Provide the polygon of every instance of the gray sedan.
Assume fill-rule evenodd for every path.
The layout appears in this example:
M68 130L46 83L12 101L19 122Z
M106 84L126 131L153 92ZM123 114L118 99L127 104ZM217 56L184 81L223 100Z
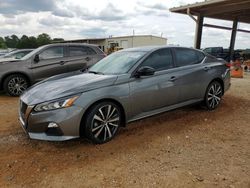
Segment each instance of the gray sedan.
M81 72L69 73L52 77L33 86L21 96L20 101L19 118L23 128L30 138L43 140L58 141L76 138L83 136L89 139L95 143L104 143L112 139L116 134L120 127L124 127L127 123L150 116L181 107L195 103L202 103L209 110L213 110L217 108L225 91L229 90L230 84L230 73L229 68L225 62L198 50L180 47L144 47L123 50L106 57L93 66L87 71L83 73Z

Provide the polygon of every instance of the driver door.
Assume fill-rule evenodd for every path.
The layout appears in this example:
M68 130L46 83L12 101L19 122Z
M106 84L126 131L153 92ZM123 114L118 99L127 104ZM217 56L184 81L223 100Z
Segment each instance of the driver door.
M32 69L33 75L35 82L42 80L49 77L67 72L68 72L66 61L66 58L64 54L64 46L52 46L54 47L49 47L44 50L40 51L38 55L39 57L39 61L37 62L33 61L32 65Z
M175 72L172 72L174 65L172 52L170 48L161 49L154 52L150 54L143 63L137 67L139 68L145 66L153 67L156 71L154 75L137 78L132 78L129 84L130 86L130 99L133 105L131 108L134 114L139 114L139 116L151 111L159 109L164 107L169 106L178 102L179 89L175 83Z

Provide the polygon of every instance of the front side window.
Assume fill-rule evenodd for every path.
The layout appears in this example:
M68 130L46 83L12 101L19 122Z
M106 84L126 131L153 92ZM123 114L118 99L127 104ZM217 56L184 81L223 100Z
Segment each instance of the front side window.
M39 58L43 60L55 58L59 58L63 57L63 47L52 47L50 48L49 48L43 51L43 52L39 54Z
M173 59L172 54L170 49L161 49L156 51L151 54L150 55L140 66L140 67L144 66L148 66L153 68L157 71L169 69L174 67L173 63Z
M175 50L176 58L176 62L179 67L183 66L196 64L201 63L201 62L204 58L205 57L204 54L198 51L190 49L180 48L176 48Z

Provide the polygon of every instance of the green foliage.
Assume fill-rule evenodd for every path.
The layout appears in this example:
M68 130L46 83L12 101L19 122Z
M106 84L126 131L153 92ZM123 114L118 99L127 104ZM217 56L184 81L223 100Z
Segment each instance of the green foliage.
M6 49L7 47L3 38L1 36L0 38L0 49Z
M51 39L49 35L45 33L38 35L37 40L37 41L38 46L47 45L45 44L50 44L51 43Z
M30 37L29 38L29 48L37 48L38 46L37 40L36 37L32 36Z
M59 42L63 42L65 40L62 38L55 38L51 41L54 43Z
M44 33L42 33L36 37L32 36L27 37L29 36L24 35L19 39L16 35L6 36L4 38L0 37L0 48L17 48L21 49L28 48L36 48L40 46L52 43L58 42L62 42L65 40L61 38L57 38L51 39L51 38L48 34Z
M29 43L30 45L28 36L24 35L20 38L20 39L17 45L17 48L21 49L24 48L29 48Z
M8 36L4 37L5 43L7 47L12 48L16 48L17 45L19 41L19 38L15 35L11 35L10 37Z

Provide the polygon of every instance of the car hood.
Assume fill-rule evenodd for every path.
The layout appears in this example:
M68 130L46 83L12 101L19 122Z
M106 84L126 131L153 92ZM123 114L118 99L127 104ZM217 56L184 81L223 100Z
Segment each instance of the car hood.
M15 62L21 61L21 60L13 58L0 58L0 64L5 64Z
M33 105L47 101L53 100L55 99L77 94L98 88L103 87L105 87L111 85L116 81L117 77L116 75L103 75L88 73L67 73L69 74L64 74L52 77L37 84L33 86L29 89L21 96L21 100L27 104L29 105Z

